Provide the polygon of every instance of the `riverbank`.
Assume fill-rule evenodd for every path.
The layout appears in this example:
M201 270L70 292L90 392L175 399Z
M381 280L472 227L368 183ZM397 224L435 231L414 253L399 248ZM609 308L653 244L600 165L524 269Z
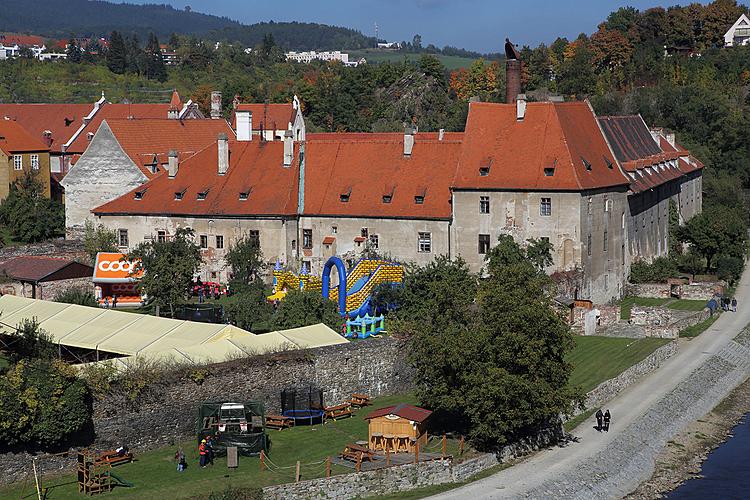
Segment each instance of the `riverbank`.
M709 453L727 440L731 435L732 430L750 410L750 378L733 390L729 396L705 416L693 422L683 431L670 440L655 459L655 467L653 475L625 498L633 500L658 498L677 488L686 481L700 476L701 468Z

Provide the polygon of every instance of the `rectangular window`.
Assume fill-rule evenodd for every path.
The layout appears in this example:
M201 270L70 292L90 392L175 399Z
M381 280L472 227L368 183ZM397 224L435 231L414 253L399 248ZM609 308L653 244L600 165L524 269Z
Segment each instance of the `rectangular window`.
M31 155L30 156L30 163L33 170L39 170L39 155L37 154L33 154Z
M260 235L259 230L249 230L248 234L248 238L256 247L260 247ZM295 249L295 240L293 240L292 243L292 249Z
M160 230L161 231L157 231L157 242L162 243L166 242L166 231Z
M374 249L378 249L379 247L379 237L377 234L369 235L369 239L370 247Z
M418 232L418 253L431 253L431 233L427 232Z
M490 248L490 234L479 234L478 239L478 253L481 255L487 254Z
M200 248L204 249L208 248L208 236L206 235L200 235Z
M605 212L609 212L610 210L610 199L609 201L606 197L604 203L604 210Z
M224 247L224 240L223 235L216 235L216 248L219 249L223 249Z
M590 196L588 199L588 204L587 211L588 215L592 215L593 200Z
M13 158L14 170L22 170L23 166L22 157L22 155L14 155Z
M129 245L128 230L126 229L119 229L118 233L119 235L119 246L122 247L128 247Z
M362 229L361 227L361 237L366 238L368 237L368 229L367 227L363 227Z
M313 245L313 241L312 230L310 229L303 229L303 243L302 245L303 249L312 249Z
M590 256L592 255L592 236L590 233L587 238L587 255Z
M622 212L621 217L621 228L624 229L625 229L625 214L626 213Z
M333 225L335 226L331 226L331 233L333 234L337 234L337 226Z
M490 201L489 196L480 196L480 213L483 214L489 214L490 212Z
M606 252L608 249L608 231L605 230L603 234L603 250Z
M540 215L543 216L551 216L552 208L551 202L551 198L541 198L540 205Z
M621 265L625 266L625 246L626 245L622 244L621 249Z

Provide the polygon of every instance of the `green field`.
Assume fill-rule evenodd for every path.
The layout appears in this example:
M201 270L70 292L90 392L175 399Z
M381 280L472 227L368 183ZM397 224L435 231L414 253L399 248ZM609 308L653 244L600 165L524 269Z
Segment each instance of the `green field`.
M400 62L406 60L419 60L421 54L406 53L391 51L371 49L349 51L349 60L352 61L363 57L367 60L368 64L375 64L383 62ZM456 56L446 56L437 54L435 55L448 70L452 70L469 67L475 59Z
M658 348L671 341L667 339L647 338L637 339L589 336L577 336L575 340L575 348L568 354L567 359L573 366L573 370L569 383L573 386L578 386L585 392L592 390L600 383L616 376L629 367L641 361Z
M672 299L662 298L628 297L624 297L620 303L621 309L621 319L628 320L630 316L631 309L634 305L647 307L650 306L665 306L670 309L686 311L701 311L705 306L708 301L702 300Z
M710 317L702 322L689 327L679 332L679 337L684 338L692 338L696 337L702 333L706 330L717 320L721 313L715 313Z
M301 461L301 479L323 477L325 469L324 460L341 452L346 444L361 440L367 440L367 422L362 418L374 409L402 402L417 403L412 395L377 398L372 407L357 410L354 417L315 426L302 426L281 431L272 430L268 432L270 442L269 463L272 470L260 471L259 458L240 457L240 464L237 470L226 469L226 458L217 457L214 465L202 470L198 465L198 455L196 441L187 441L141 454L135 449L136 461L113 468L114 472L125 480L134 484L133 488L119 487L105 497L157 499L187 498L223 491L229 488L254 488L294 481L296 461ZM53 500L83 497L77 491L77 483L74 474L55 476L50 474L43 478L43 486L49 489L45 499ZM0 489L0 498L37 498L32 479L23 487ZM178 446L182 446L188 457L188 470L178 474L173 458ZM333 464L332 474L353 473L352 469ZM438 437L426 447L428 451L439 451L441 444ZM456 454L458 445L455 440L448 440L448 453ZM36 465L44 468L44 460L39 460Z

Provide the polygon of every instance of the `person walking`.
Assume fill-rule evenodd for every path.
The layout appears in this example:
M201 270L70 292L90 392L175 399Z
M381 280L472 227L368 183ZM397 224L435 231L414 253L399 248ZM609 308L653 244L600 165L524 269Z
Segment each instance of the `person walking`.
M199 463L201 468L205 468L206 467L207 455L208 452L205 439L202 439L198 449L199 453Z
M735 297L733 297L731 303L732 307L732 311L736 313L737 311L737 301Z
M603 418L604 424L604 429L607 433L609 431L611 416L609 409L607 409L604 414Z
M117 305L117 294L113 295L112 306L113 309L115 309Z
M176 453L175 458L177 461L177 472L184 472L187 466L186 457L184 451L181 446Z
M204 291L202 286L200 286L198 290L198 303L200 304L204 302Z
M601 432L602 428L603 414L600 408L595 414L597 422L597 426L596 427L597 431Z
M206 439L206 445L207 457L206 462L207 466L208 464L213 465L214 463L214 454L213 439L211 435L209 435Z

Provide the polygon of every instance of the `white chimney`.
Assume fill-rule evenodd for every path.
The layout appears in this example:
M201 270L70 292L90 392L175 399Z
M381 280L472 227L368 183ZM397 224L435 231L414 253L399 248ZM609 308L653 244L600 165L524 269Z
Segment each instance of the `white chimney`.
M438 139L439 141L443 141L444 139L445 129L441 129L443 128L439 129Z
M235 111L236 125L236 133L238 141L252 141L252 112L248 110L238 111Z
M415 132L413 128L407 127L404 132L404 136L403 151L404 156L411 156L415 140L415 135L414 137Z
M291 166L293 158L294 152L294 144L292 131L286 130L284 136L284 159L283 166L287 167Z
M516 116L518 121L522 121L524 119L526 111L526 107L527 103L525 94L518 94L516 101Z
M168 178L172 179L177 175L178 169L178 154L176 150L170 150L168 157L168 164L167 166Z
M218 150L218 175L224 175L227 173L229 166L229 154L228 137L226 133L219 133L217 142Z
M676 147L675 144L675 133L673 132L668 132L666 133L665 134L665 138L667 141L671 146Z
M221 118L222 112L222 95L220 91L212 91L211 96L211 104L210 115L211 119L217 119Z

